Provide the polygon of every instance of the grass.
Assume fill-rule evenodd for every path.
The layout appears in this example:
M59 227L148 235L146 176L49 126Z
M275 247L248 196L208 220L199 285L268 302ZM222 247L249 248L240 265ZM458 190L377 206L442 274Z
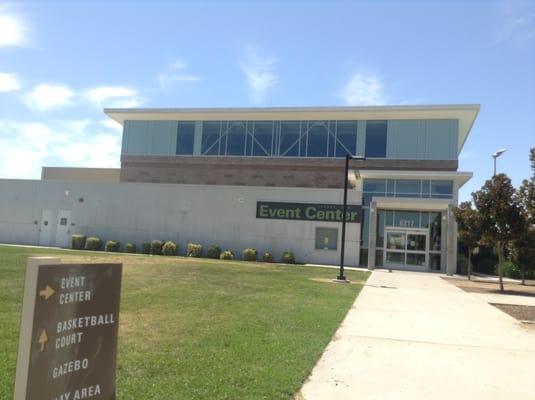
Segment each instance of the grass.
M335 277L337 270L322 268L173 257L112 254L0 246L0 399L12 398L15 371L25 264L27 256L48 255L61 257L63 262L124 262L119 335L117 382L117 398L126 399L290 399L301 386L361 289L362 284L343 285L326 283L325 279ZM347 271L348 278L363 283L369 275L365 272Z

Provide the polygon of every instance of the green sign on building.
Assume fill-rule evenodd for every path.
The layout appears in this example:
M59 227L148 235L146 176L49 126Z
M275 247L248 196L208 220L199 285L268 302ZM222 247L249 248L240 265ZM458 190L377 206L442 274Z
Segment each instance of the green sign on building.
M256 218L265 219L298 220L312 221L343 222L343 206L339 204L292 203L286 202L271 202L257 201ZM361 205L348 204L346 210L346 222L353 223L360 223L362 210Z

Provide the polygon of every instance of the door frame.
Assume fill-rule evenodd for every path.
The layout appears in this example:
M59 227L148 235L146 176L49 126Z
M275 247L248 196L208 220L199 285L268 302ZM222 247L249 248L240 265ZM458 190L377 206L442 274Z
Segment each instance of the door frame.
M425 254L425 263L424 270L429 272L429 234L428 229L422 228L387 227L384 228L384 236L385 240L383 258L383 265L386 267L409 269L418 269L420 266L407 264L407 254ZM425 251L407 250L408 242L407 237L411 234L425 235ZM405 235L405 250L388 249L388 233L400 233ZM396 253L400 253L404 255L404 263L393 263L387 262L387 252Z

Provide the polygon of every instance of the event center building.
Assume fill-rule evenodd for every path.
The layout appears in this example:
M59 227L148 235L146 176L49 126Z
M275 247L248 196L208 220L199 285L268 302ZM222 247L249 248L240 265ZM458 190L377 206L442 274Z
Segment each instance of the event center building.
M43 167L41 180L0 180L0 242L49 246L69 247L71 234L82 234L139 244L155 239L174 240L182 254L188 242L200 243L206 247L215 244L240 254L245 247L272 252L277 261L284 250L293 251L298 262L336 265L340 256L342 208L346 153L361 157L350 162L345 263L355 265L455 273L457 260L457 233L452 211L458 200L458 190L473 174L458 171L458 157L479 111L479 105L431 105L426 106L163 109L106 109L105 113L123 126L121 168L111 169Z

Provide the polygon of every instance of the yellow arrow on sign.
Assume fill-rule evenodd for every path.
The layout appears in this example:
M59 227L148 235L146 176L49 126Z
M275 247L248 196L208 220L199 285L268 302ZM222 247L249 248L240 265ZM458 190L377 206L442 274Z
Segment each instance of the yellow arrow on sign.
M46 285L45 289L40 291L39 294L39 296L44 297L45 300L47 300L56 292L48 285Z
M45 329L44 328L38 340L38 342L40 345L40 351L43 352L45 348L45 344L48 342L48 337Z

